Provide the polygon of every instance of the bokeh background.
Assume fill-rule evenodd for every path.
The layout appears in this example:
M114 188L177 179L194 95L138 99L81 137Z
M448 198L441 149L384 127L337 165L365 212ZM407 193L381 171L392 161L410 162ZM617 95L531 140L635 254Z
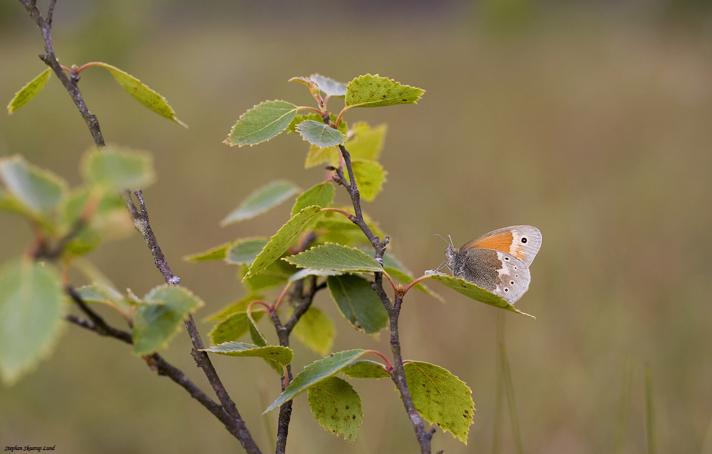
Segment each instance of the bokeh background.
M146 191L157 234L183 282L206 300L205 315L242 293L233 269L217 264L187 264L180 257L237 237L271 233L288 217L288 204L253 221L223 229L217 224L251 189L276 178L288 178L306 188L323 177L321 169L302 170L306 144L287 136L251 149L229 149L220 143L239 114L262 99L284 98L303 104L310 100L302 87L287 83L288 77L318 72L345 81L364 72L380 73L429 90L420 105L352 111L348 118L390 124L383 161L390 173L384 193L366 209L393 238L393 250L415 272L434 267L442 261L444 244L432 234L452 234L457 244L502 225L531 223L543 230L544 245L533 266L531 290L518 304L538 320L507 315L506 334L524 448L527 453L646 452L644 369L650 370L658 452L712 454L712 274L709 267L712 250L712 34L709 1L542 2L523 0L412 2L84 1L58 1L55 44L63 64L106 60L140 77L166 96L190 127L187 131L144 110L99 71L87 71L81 86L109 141L154 152L160 181ZM121 344L68 326L53 355L16 386L0 388L0 444L56 444L59 453L240 452L217 421L166 379L155 376ZM497 379L496 310L441 288L448 302L443 305L419 294L409 298L402 319L405 355L449 368L472 386L478 410L467 448L439 432L434 445L448 453L492 453ZM11 117L0 115L0 155L19 154L78 183L78 160L90 143L90 135L55 79L38 99ZM297 398L288 450L294 454L414 452L414 436L395 392L389 384L359 381L366 419L357 442L348 444L323 431L309 414L304 397ZM5 1L0 4L0 98L8 100L23 83L42 69L40 36L17 2ZM259 413L278 393L278 383L259 360L214 359L261 446L268 452L275 415L263 418ZM90 257L117 285L142 293L161 281L140 238L136 235L102 247ZM32 238L21 220L5 215L0 216L0 261L21 254ZM336 350L361 346L387 349L385 341L351 331L324 294L317 301L338 323ZM165 354L203 384L190 359L188 340L183 333ZM502 452L515 452L509 421L501 421ZM297 345L298 368L316 357Z

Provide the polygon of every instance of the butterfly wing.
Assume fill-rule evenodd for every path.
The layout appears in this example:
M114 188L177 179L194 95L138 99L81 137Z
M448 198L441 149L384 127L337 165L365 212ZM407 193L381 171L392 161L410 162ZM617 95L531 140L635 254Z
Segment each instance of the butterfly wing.
M539 229L533 226L527 225L519 225L501 228L487 233L477 239L463 245L460 250L473 248L478 249L491 249L504 252L520 260L528 267L531 265L541 246L542 242L542 235Z
M527 292L531 279L529 269L524 262L505 252L493 249L468 248L459 250L454 260L453 274L471 282L503 298L511 304L515 303Z

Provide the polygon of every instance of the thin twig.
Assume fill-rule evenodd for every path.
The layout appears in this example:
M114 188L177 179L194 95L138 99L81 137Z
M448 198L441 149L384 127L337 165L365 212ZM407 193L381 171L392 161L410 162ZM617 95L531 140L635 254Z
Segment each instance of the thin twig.
M393 358L393 372L391 376L399 391L401 398L414 430L421 450L421 454L431 454L431 441L434 431L426 430L425 423L415 407L407 384L401 350L398 322L404 294L395 287L395 297L392 303L383 286L383 273L375 272L372 287L380 299L389 316L390 341ZM382 240L374 233L365 220L362 209L359 189L355 177L350 154L344 145L338 145L348 177L348 184L342 167L335 168L336 176L335 181L343 186L349 194L355 212L351 219L362 231L374 248L374 258L383 265L383 257L390 240L387 236ZM322 118L325 123L337 127L329 122L329 114L325 113Z
M294 328L304 314L306 313L313 302L316 293L326 286L317 285L316 276L312 276L311 283L309 290L306 294L303 292L304 286L303 287L304 279L296 282L294 286L294 291L290 296L290 301L293 303L294 311L286 323L282 323L276 311L269 312L281 346L289 347L290 341L290 336ZM277 454L285 454L287 441L293 406L293 401L291 400L280 406L277 429L277 438L275 452ZM291 365L287 365L286 370L287 374L286 379L282 384L282 391L293 380ZM284 299L284 294L279 296ZM305 243L304 248L309 246Z
M88 108L79 88L79 74L71 71L69 77L55 55L52 38L52 23L56 0L50 0L47 16L43 17L33 0L19 0L42 33L45 53L39 57L51 68L66 90L84 120L97 147L105 147L105 142L98 119ZM218 397L225 412L229 415L231 420L228 428L249 454L262 454L252 437L234 403L227 392L207 354L201 351L203 344L193 318L190 315L185 324L193 345L192 354L197 364L203 371ZM147 207L141 191L135 191L131 194L125 192L124 197L128 208L137 228L144 238L150 250L157 268L167 284L174 285L180 283L180 278L173 273L169 264L159 245L150 223ZM132 194L138 202L138 208L131 198Z

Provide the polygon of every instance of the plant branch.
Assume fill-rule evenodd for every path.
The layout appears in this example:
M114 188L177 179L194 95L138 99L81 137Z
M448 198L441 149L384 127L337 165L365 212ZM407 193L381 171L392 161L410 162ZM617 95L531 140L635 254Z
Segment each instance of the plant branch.
M230 417L224 411L221 406L209 397L180 370L164 359L161 355L155 353L145 357L146 363L159 375L167 377L182 387L196 400L221 421L232 432ZM66 291L71 298L89 319L84 319L71 314L65 317L68 322L104 337L110 337L129 345L133 343L131 333L111 326L98 314L88 306L74 288L67 286Z
M43 38L45 53L39 57L51 68L66 90L84 120L97 147L105 147L105 142L98 119L88 108L79 88L79 75L76 70L71 70L69 77L55 55L52 38L52 23L56 0L50 0L47 15L43 17L34 0L19 0L40 30ZM231 420L228 429L240 442L245 450L250 454L261 454L234 402L227 392L207 354L201 350L204 346L193 317L189 316L185 324L193 346L192 354L197 364L203 371L221 403L223 411L227 413ZM180 278L174 274L160 246L150 223L148 210L141 190L123 194L136 227L142 235L150 250L156 267L162 275L166 283L173 285L180 283ZM137 206L132 199L132 194L136 198Z
M289 347L290 343L290 336L295 326L311 305L317 292L324 288L326 284L318 286L316 276L312 276L310 288L308 292L304 293L304 279L297 281L289 298L294 308L294 311L286 323L282 323L276 310L269 311L270 315L281 346ZM285 454L289 428L292 413L293 401L291 400L280 406L277 430L277 438L275 450L275 454ZM287 365L286 370L286 376L282 383L282 391L293 380L291 365ZM280 294L278 298L278 303L284 299L289 286L287 286ZM275 309L278 304L274 304Z
M406 377L401 350L398 321L403 300L403 295L396 293L393 305L389 312L390 343L393 359L393 366L392 379L399 391L402 401L412 425L413 425L421 450L421 454L431 454L431 441L434 431L430 431L426 430L424 421L418 412L415 407L407 384Z
M399 391L401 398L414 430L421 450L421 454L431 454L431 440L435 430L426 430L424 421L415 407L407 384L401 351L398 322L403 298L403 293L399 291L399 287L392 282L395 292L394 299L392 303L383 286L383 273L375 272L372 287L381 300L389 316L390 341L393 360L393 370L391 376ZM351 220L360 228L373 247L375 259L383 265L383 258L390 239L387 236L382 240L375 234L365 221L361 205L360 193L355 178L350 154L344 145L338 145L343 161L343 165L335 169L337 176L335 180L346 189L351 199L354 210L354 214ZM330 124L328 113L323 116L323 121L335 128L338 123ZM345 167L348 177L348 184L344 174L343 167Z

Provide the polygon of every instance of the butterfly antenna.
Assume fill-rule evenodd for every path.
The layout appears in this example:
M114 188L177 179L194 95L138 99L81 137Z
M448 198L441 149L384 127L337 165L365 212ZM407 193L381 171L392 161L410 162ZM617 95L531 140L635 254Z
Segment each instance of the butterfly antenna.
M450 234L448 234L449 243L451 244L449 244L453 249L455 248L452 238Z
M436 233L434 233L433 236L435 236L439 238L443 241L444 241L446 245L447 247L447 241L444 237L443 235Z

